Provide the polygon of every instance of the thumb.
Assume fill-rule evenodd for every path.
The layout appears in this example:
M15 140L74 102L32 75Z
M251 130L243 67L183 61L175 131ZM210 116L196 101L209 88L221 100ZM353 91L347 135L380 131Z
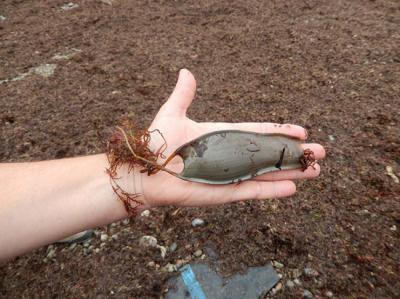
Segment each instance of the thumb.
M192 101L195 95L196 89L196 82L194 77L192 73L186 69L180 69L179 75L177 83L172 93L167 101L163 106L162 111L163 114L166 114L178 116L185 116L186 112Z

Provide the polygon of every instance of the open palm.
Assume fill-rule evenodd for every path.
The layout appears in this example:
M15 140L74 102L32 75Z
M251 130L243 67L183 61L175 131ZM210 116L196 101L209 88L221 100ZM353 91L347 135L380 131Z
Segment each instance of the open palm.
M297 179L312 178L318 176L321 168L316 164L315 169L309 168L304 172L300 170L280 171L265 174L258 177L254 180L246 181L239 184L219 185L211 185L185 181L162 171L150 176L142 173L140 187L144 200L145 207L149 207L165 205L194 206L213 205L249 199L263 199L289 196L295 193L296 187L292 180ZM151 125L150 130L159 129L165 138L168 146L164 154L167 156L180 146L185 143L206 133L220 130L233 129L266 133L280 133L293 136L304 140L307 134L304 128L294 125L278 125L271 123L198 123L186 117L186 112L194 97L196 89L196 83L192 74L183 68L180 72L176 87L166 103L162 106ZM326 153L320 144L303 144L303 148L309 148L314 152L316 159L323 159ZM177 159L170 162L167 167L178 172L183 168L182 162ZM153 134L152 147L156 149L163 143L161 137Z

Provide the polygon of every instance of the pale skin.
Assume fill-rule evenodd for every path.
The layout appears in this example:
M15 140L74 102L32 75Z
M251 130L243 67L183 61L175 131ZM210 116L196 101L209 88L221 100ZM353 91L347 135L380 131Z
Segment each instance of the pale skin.
M80 231L112 223L128 216L122 204L112 190L109 177L105 170L109 165L105 154L39 162L21 163L4 163L0 165L0 263L12 258ZM321 170L317 163L314 168L309 167L306 171L296 170L272 172L239 184L219 185L209 185L184 181L162 171L150 176L136 169L129 173L126 168L119 169L119 184L128 192L141 194L138 198L143 204L139 210L168 205L181 206L208 206L253 199L258 200L291 196L297 191L293 180L316 178ZM165 153L166 157L184 143L208 132L227 129L235 129L265 133L281 133L305 140L307 134L304 128L294 125L277 126L271 123L199 123L187 118L186 113L195 95L196 83L192 74L186 69L180 71L178 81L172 94L159 111L149 129L160 129L169 145ZM311 149L319 161L325 157L324 149L320 144L304 143L302 147ZM180 160L176 159L167 165L171 170L178 171L183 168ZM155 134L151 145L156 150L161 144L161 138Z

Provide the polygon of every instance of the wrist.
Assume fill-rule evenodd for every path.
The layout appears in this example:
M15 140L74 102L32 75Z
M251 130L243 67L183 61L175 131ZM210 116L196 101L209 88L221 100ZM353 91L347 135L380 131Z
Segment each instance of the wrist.
M116 174L111 174L107 168L107 172L110 178L110 185L113 191L115 197L123 207L126 212L126 217L130 217L134 216L144 210L150 208L146 200L143 187L143 180L145 180L147 175L140 172L142 168L138 167L135 167L131 170L128 165L122 165L116 170Z

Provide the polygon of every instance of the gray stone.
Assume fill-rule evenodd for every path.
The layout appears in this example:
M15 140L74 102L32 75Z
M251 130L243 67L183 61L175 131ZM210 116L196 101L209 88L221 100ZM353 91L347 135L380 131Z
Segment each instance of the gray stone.
M130 221L129 218L125 218L127 219L122 220L122 222L124 225L128 225Z
M391 166L386 166L386 174L391 177L396 184L399 184L400 182L400 180L396 175L393 170L393 167Z
M282 283L278 283L272 290L272 294L277 294L282 288Z
M170 263L169 263L161 270L168 272L173 272L177 270L176 266Z
M176 251L176 250L178 246L176 242L173 242L169 247L169 251L172 252Z
M187 261L182 259L178 259L175 263L176 267L179 268L185 264L187 263Z
M195 251L194 254L195 257L199 257L203 254L202 250L199 249Z
M276 269L280 269L284 267L285 266L281 263L277 261L273 261L273 265Z
M2 22L6 20L6 17L2 15L0 15L0 22Z
M50 248L48 251L46 258L49 259L51 259L55 257L56 253L56 249L54 248Z
M146 235L144 236L142 236L139 241L139 245L143 247L157 247L157 239L155 237Z
M67 3L61 6L61 10L68 11L66 10L71 10L79 7L79 5L75 3L70 2L68 3Z
M326 291L325 294L326 297L331 298L333 297L333 292L329 291Z
M291 280L289 280L286 282L286 286L289 288L291 288L295 287L295 283Z
M311 299L313 298L313 294L308 290L306 288L303 292L303 298L307 299Z
M160 254L163 259L165 258L167 252L167 248L163 246L157 245L157 246L160 250Z
M105 4L112 5L113 1L114 0L97 0L100 2Z
M200 218L195 218L194 220L193 218L192 225L193 227L202 226L204 224L204 220Z
M150 211L148 210L144 210L141 214L142 217L149 217L150 215Z
M309 268L305 268L304 270L304 274L308 277L317 277L319 275L318 271L317 271L313 269L308 267Z
M294 283L299 286L302 284L300 280L297 278L293 280Z
M104 242L108 240L108 235L104 233L102 235L101 233L100 239L103 243Z
M328 135L329 142L330 141L335 141L336 139L337 138L333 135Z

